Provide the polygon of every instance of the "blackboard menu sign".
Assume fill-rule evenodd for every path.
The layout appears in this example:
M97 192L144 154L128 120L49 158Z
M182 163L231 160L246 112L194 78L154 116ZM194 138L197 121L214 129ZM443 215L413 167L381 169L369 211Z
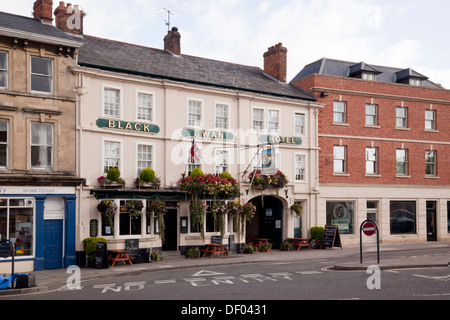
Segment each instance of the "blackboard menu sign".
M236 248L235 249L235 244L234 235L230 235L229 238L229 246L228 250L230 250L230 252L235 252Z
M222 244L222 237L220 236L212 236L211 239L211 244Z
M324 228L324 232L321 245L321 248L325 247L325 248L329 247L330 248L337 247L341 247L342 250L342 248L339 231L338 226L332 225L326 225Z
M133 257L137 257L139 254L139 239L130 239L126 240L126 248L128 256Z
M98 242L97 244L97 248L95 258L95 268L100 269L108 269L109 267L108 261L107 244L102 242Z

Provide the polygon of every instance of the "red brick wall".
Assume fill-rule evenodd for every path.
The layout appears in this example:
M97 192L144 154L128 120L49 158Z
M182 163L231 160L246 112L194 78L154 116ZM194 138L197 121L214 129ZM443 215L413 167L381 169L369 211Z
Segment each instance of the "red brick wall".
M319 144L320 148L319 173L321 183L378 184L443 185L450 185L450 90L430 89L397 84L391 84L330 76L313 75L297 82L297 85L316 94L319 103L326 105L319 113ZM347 146L347 170L348 176L339 176L333 175L333 146L341 144ZM378 147L378 169L379 177L365 176L365 147ZM408 149L408 155L409 177L396 177L396 149L401 149L403 144L403 149ZM347 125L333 125L333 101L341 100L347 102ZM437 178L425 178L425 150L437 150ZM365 126L365 105L372 103L378 105L378 124L377 128ZM402 106L408 108L408 130L396 129L396 107ZM436 112L436 132L425 131L425 110L430 110L430 104ZM320 92L327 92L328 96L320 98Z

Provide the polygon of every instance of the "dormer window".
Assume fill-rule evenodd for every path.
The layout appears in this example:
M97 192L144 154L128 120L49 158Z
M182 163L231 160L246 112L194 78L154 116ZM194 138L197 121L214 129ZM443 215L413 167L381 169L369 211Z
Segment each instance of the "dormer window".
M371 73L362 73L362 79L367 80L373 80L371 81L375 80L376 77L375 74Z
M381 74L381 72L376 69L368 64L364 62L360 62L360 63L350 66L348 70L348 76L355 78L359 78L365 80L369 80L373 81L376 80L376 75Z
M413 86L422 86L422 80L420 79L414 78L410 78L409 80L409 84Z

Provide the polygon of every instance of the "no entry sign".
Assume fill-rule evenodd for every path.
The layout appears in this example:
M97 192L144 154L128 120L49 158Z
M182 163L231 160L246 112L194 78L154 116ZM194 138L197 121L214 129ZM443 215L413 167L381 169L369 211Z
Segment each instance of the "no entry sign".
M366 221L362 227L362 229L363 233L367 236L371 236L375 234L376 228L375 224L370 221Z

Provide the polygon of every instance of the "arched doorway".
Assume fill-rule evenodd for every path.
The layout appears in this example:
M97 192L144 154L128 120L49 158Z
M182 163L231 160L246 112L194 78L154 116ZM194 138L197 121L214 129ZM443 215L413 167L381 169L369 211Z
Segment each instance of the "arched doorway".
M272 196L265 196L262 200L261 195L250 200L256 207L256 213L252 220L246 224L246 233L247 237L251 237L268 238L273 245L273 248L278 249L282 240L282 230L283 204L281 200Z

